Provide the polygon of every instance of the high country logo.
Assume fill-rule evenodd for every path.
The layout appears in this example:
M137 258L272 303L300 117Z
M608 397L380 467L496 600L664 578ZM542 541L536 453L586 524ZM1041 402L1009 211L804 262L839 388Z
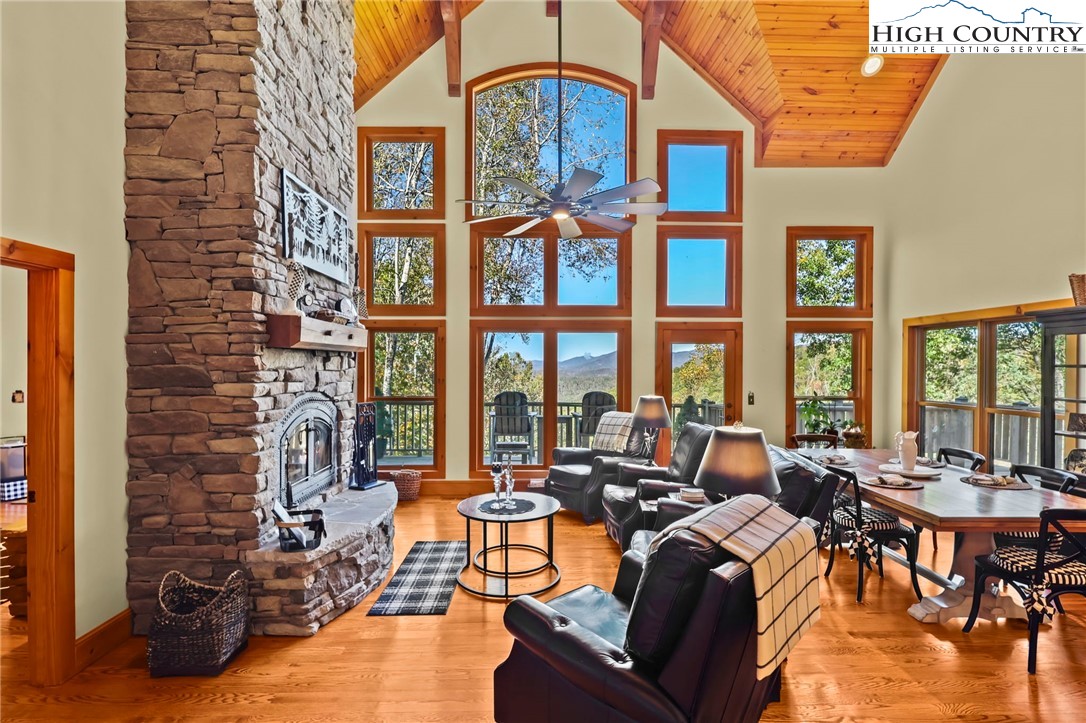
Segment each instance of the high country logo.
M1022 54L1086 52L1086 3L1081 0L1037 0L1032 4L1027 0L945 0L936 4L928 0L869 0L870 53L1003 53Z

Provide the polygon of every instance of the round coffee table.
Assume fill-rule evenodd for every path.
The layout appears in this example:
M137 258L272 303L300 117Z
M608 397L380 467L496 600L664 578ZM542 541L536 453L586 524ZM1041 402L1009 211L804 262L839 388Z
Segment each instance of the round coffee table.
M510 578L521 577L552 571L554 577L544 586L515 593L531 595L539 594L554 587L561 580L561 572L553 558L553 518L560 508L558 501L546 495L526 492L516 492L513 499L518 504L516 509L492 509L496 500L494 494L482 494L462 500L456 509L466 520L466 560L457 577L457 584L468 592L486 598L510 598ZM509 526L513 524L545 520L547 528L546 549L531 544L510 542ZM473 568L486 576L501 577L501 592L474 589L463 580L463 573ZM509 555L510 549L525 550L546 558L539 565L522 569L510 570ZM473 553L471 539L471 524L473 520L482 523L482 548ZM491 545L488 541L488 524L497 524L499 533L498 543ZM501 568L492 567L491 558L496 556L501 563Z

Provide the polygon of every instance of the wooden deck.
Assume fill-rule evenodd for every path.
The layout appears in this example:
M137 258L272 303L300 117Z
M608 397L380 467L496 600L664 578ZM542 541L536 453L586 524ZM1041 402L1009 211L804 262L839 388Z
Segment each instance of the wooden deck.
M1 611L2 654L2 720L217 721L491 721L493 669L507 655L511 640L501 623L503 603L480 601L458 590L446 617L365 617L374 595L309 639L256 638L226 673L216 678L150 679L145 668L144 639L135 638L63 686L36 690L25 684L25 627ZM1041 631L1038 676L1026 675L1026 631L1023 623L978 623L971 635L962 634L959 623L924 626L904 612L914 601L905 569L889 564L885 580L870 576L863 605L855 604L855 570L845 556L822 586L823 618L803 640L785 668L783 701L768 708L763 721L883 721L1060 721L1080 719L1086 703L1086 606L1080 598L1068 598L1068 613ZM610 588L620 555L599 524L586 528L578 516L562 512L555 521L556 557L564 575L555 595L589 582ZM397 513L396 559L401 561L415 540L463 539L463 524L452 498L425 497L418 502L402 503ZM933 553L926 534L921 552L922 561L939 569L948 566L953 545L949 534L944 534L939 554ZM925 593L935 592L935 585L921 580Z

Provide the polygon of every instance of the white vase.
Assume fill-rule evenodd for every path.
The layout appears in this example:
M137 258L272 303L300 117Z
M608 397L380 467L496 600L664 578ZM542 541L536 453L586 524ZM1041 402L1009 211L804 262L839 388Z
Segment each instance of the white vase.
M899 462L902 468L907 471L911 471L915 468L918 451L917 439L918 433L914 432L905 431L895 434L895 442L897 447Z

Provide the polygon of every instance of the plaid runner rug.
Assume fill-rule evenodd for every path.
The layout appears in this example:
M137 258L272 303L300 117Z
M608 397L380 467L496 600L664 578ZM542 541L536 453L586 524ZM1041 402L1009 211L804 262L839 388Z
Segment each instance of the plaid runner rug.
M442 615L446 613L456 586L456 576L464 563L467 544L463 541L418 541L413 546L398 569L368 613L372 616L415 615Z

